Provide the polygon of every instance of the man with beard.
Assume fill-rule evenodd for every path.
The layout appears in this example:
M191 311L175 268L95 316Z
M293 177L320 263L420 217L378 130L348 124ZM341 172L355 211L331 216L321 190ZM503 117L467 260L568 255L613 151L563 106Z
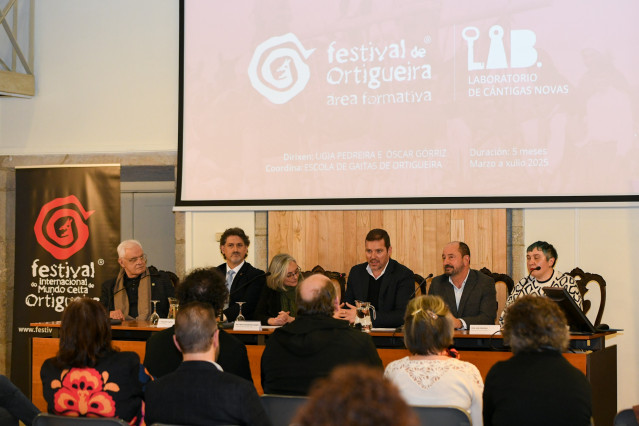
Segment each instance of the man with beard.
M249 238L241 228L230 228L225 230L220 239L220 250L226 262L216 268L226 276L226 283L230 296L228 307L225 307L224 312L228 321L234 321L239 313L239 306L236 302L243 302L242 313L246 320L253 320L255 311L263 288L266 282L264 271L256 268L246 261L250 242Z
M397 327L402 325L404 321L404 314L409 300L415 291L414 274L410 269L391 258L392 250L388 233L382 229L372 229L365 238L365 252L367 262L353 266L349 273L344 300L344 307L336 313L336 317L347 320L351 323L355 322L356 311L355 300L370 302L375 307L376 317L372 319L373 327Z
M468 329L471 324L494 324L497 310L495 283L492 278L476 270L470 269L470 249L465 243L456 241L448 244L444 247L442 258L444 270L444 274L433 278L428 294L441 296L447 304L454 318L454 325L456 329Z

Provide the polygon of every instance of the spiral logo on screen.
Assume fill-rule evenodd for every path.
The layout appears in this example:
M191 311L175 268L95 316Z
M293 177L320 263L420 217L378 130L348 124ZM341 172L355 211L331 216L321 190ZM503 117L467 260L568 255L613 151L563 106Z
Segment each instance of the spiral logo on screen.
M290 33L284 35L273 37L263 42L256 48L248 68L249 78L254 88L262 95L275 104L284 104L301 92L306 86L310 77L310 71L308 65L304 62L312 54L315 49L306 50L294 34Z
M58 260L65 260L83 248L89 237L89 229L86 223L87 220L95 211L86 211L76 196L71 195L67 197L54 199L43 206L35 223L34 230L38 243L47 251Z

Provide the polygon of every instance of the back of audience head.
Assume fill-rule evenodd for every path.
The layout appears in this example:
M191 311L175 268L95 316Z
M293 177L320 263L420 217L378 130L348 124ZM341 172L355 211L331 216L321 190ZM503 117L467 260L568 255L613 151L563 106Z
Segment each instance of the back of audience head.
M503 333L505 343L510 345L513 353L537 351L544 349L551 349L564 352L567 348L570 338L565 315L558 305L547 297L531 295L526 295L517 299L506 311Z
M454 332L453 321L449 310L446 304L440 296L420 296L408 302L405 316L404 335L405 344L407 348L411 353L419 355L428 355L439 354L442 350L446 349L453 344L453 336Z
M207 303L195 301L180 307L177 314L175 324L175 338L181 350L184 354L199 353L207 352L214 343L214 338L217 333L217 322L215 310Z
M176 293L180 306L182 306L195 301L210 304L216 312L222 312L225 303L229 295L228 289L225 284L225 278L217 268L198 268L191 271L180 284L177 289Z
M403 399L395 385L384 379L381 370L361 365L349 365L335 368L328 378L318 380L309 393L309 400L298 412L292 423L300 426L327 425L359 426L396 425L413 426L418 424L416 415Z
M59 350L56 357L59 366L72 367L79 367L94 366L99 358L114 350L111 343L112 337L109 317L107 311L100 302L90 298L77 298L69 303L63 313L60 331L60 337Z
M334 284L329 278L322 274L314 274L306 278L296 289L297 309L297 314L301 316L308 315L315 315L319 314L323 315L332 316L338 305L338 299Z

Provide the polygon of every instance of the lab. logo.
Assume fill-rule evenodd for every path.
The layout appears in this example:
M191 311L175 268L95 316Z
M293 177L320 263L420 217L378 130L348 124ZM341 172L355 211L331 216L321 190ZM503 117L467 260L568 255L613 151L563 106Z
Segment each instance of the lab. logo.
M251 83L258 92L274 104L284 104L301 92L306 86L310 77L310 71L308 66L305 62L315 49L306 50L294 34L289 33L284 35L272 37L260 44L256 49L249 65L248 72Z
M95 211L86 211L76 196L71 195L63 198L57 198L45 204L42 208L35 223L34 230L38 243L47 251L58 260L65 260L83 248L89 237L89 230L86 221Z
M535 48L536 38L536 34L530 30L510 30L510 61L507 57L507 51L504 44L504 29L498 25L494 25L489 29L488 34L490 41L489 51L485 62L477 61L475 57L475 44L480 38L480 30L476 27L467 27L463 29L462 36L467 43L468 51L468 71L490 69L525 68L535 65L539 54ZM541 63L536 64L540 68Z

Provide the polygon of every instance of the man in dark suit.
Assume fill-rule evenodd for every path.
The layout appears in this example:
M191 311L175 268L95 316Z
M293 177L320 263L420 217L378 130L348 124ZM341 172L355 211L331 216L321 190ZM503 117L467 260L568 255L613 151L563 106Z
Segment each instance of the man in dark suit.
M495 283L492 278L476 270L470 269L470 249L464 242L451 242L444 247L442 258L444 270L444 274L436 277L432 281L429 291L429 295L438 295L446 302L451 312L455 318L454 325L456 329L466 329L473 324L495 324L497 307Z
M365 250L367 262L354 266L349 272L346 292L344 297L345 307L337 313L337 317L348 320L351 324L355 321L356 311L355 300L370 302L375 308L376 318L371 318L374 327L397 327L402 325L405 311L408 302L415 290L414 274L411 270L390 258L392 251L389 234L384 229L372 229L367 235L365 241Z
M347 364L364 364L382 369L382 362L374 345L371 336L354 329L345 321L333 318L334 311L338 309L339 301L334 284L324 274L313 274L296 287L297 315L294 321L279 328L268 338L261 360L262 385L265 393L296 395L307 395L312 383L319 378L327 377L336 366Z
M225 230L220 239L220 248L222 255L226 262L217 267L226 276L226 284L230 294L229 304L224 310L227 321L234 321L239 314L239 305L235 302L245 302L242 306L242 313L246 320L255 320L254 314L262 291L266 283L264 271L254 267L249 263L245 261L250 243L249 238L241 228L230 228Z
M192 271L177 288L177 297L181 306L194 301L210 304L218 313L222 309L229 293L225 286L223 275L215 268L201 268ZM161 377L176 370L182 361L182 354L176 347L174 343L175 326L152 334L147 341L144 365L154 377ZM217 361L226 372L236 375L252 382L251 372L245 345L234 336L220 329L219 336L219 344L220 348Z
M253 385L248 381L223 371L215 361L219 345L219 336L216 314L211 305L199 302L193 302L179 308L175 326L175 344L183 354L184 360L176 371L147 384L145 395L146 410L145 419L148 424L156 423L194 425L267 425L271 424L262 406L258 395Z

